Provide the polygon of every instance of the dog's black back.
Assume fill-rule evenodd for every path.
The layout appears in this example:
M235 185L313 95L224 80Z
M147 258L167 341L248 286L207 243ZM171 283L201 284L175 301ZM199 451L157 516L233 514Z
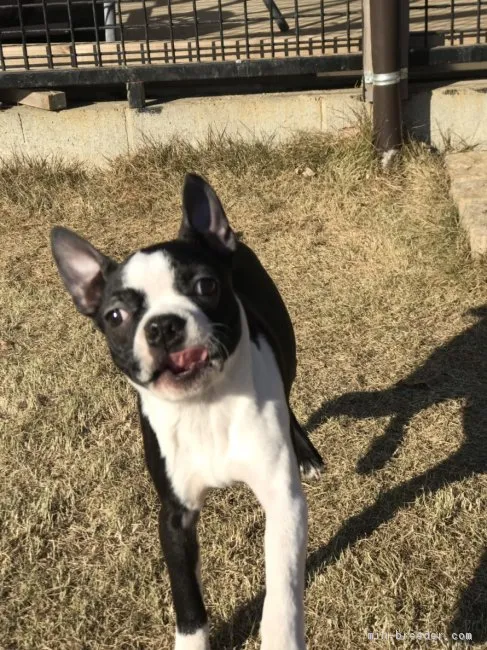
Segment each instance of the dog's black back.
M308 438L306 433L299 424L289 404L290 393L296 374L297 365L295 336L291 319L284 302L275 284L253 251L242 242L239 242L233 258L233 281L234 289L244 308L249 325L251 338L256 339L259 333L264 334L274 352L282 377L290 414L290 427L292 440L297 459L304 475L314 476L323 470L324 462L320 455Z
M233 267L233 279L234 289L241 301L246 313L252 337L260 330L264 333L275 354L282 376L287 398L288 399L296 373L296 345L294 332L290 316L275 284L253 251L243 243L239 242L234 258Z

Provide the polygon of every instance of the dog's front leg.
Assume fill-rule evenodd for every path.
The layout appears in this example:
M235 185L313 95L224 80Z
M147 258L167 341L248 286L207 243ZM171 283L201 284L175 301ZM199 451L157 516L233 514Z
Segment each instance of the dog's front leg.
M304 581L307 535L307 505L300 481L299 470L290 445L283 445L279 454L273 461L271 467L262 467L258 476L254 474L254 479L250 486L263 506L266 514L265 543L266 591L261 628L262 642L262 650L305 650L304 621Z
M201 593L199 575L199 552L196 527L198 512L189 510L173 500L169 500L162 505L159 520L159 528L161 544L165 557L169 573L177 624L175 650L209 650L207 616Z

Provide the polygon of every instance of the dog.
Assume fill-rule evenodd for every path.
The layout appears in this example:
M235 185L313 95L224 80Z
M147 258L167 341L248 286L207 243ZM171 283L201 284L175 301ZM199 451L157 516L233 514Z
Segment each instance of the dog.
M323 470L323 461L294 416L289 399L296 372L296 345L292 323L281 296L254 252L235 236L214 189L200 176L187 174L182 193L183 216L177 239L136 251L121 263L115 262L72 231L60 227L52 228L51 239L53 255L62 279L79 312L91 318L106 339L113 361L137 391L146 464L161 502L159 521L160 539L169 574L176 619L175 650L209 650L208 619L202 597L197 522L207 490L243 481L251 488L265 511L266 594L260 628L263 650L303 650L305 646L303 597L307 532L307 504L302 490L299 468L305 476L315 476Z

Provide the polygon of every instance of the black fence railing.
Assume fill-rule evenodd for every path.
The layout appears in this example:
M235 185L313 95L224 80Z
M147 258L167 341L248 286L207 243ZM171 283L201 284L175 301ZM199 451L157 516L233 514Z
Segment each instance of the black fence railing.
M487 0L410 0L409 7L409 21L411 33L417 34L417 41L425 48L444 46L457 46L487 43Z
M0 0L0 88L10 85L31 86L63 84L116 83L132 80L142 81L241 78L280 75L339 73L361 70L362 34L362 0ZM410 47L414 53L412 64L434 65L436 56L443 61L459 59L452 48L465 47L471 53L462 56L483 64L487 57L481 46L487 43L487 0L409 0Z
M0 45L2 50L0 65L2 70L92 66L125 65L240 60L359 52L361 48L361 3L356 1L333 2L326 0L173 0L0 0Z

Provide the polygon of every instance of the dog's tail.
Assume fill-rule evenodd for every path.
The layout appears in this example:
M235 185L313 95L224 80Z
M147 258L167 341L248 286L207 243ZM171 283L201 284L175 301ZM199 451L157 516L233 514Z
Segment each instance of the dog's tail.
M291 408L289 407L290 416L291 434L295 451L300 469L304 478L309 479L318 478L325 468L324 461L309 439L306 433L298 422Z

